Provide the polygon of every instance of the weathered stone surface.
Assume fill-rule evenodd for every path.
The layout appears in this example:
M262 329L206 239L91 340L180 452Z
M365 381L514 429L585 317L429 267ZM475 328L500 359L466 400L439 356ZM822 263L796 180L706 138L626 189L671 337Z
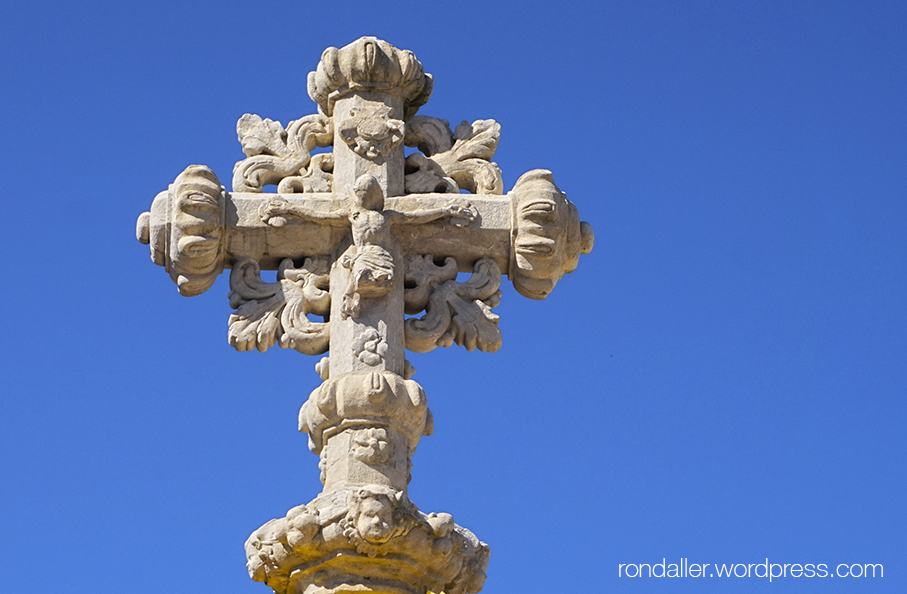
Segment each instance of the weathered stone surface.
M256 530L245 544L250 575L282 594L338 594L363 591L378 594L475 593L482 589L490 549L446 514L424 514L407 498L412 456L422 435L431 435L433 423L423 388L411 378L414 370L405 358L405 348L419 353L454 344L493 353L503 342L494 308L499 303L502 276L507 274L521 294L538 300L547 296L564 273L571 272L593 245L593 233L545 169L530 171L505 195L500 170L492 160L502 131L494 120L465 121L452 131L446 120L415 114L431 94L432 80L412 53L367 36L341 49L329 48L308 80L309 93L320 111L286 125L250 114L242 115L236 129L246 157L235 165L231 192L226 191L209 168L193 164L137 220L137 238L150 246L153 262L166 268L184 296L205 292L220 272L231 268L228 342L240 351L291 348L305 354L329 353L315 365L322 381L299 411L299 429L309 435L310 450L319 456L323 493ZM278 269L276 282L261 280L262 269ZM418 150L404 158L404 145Z
M332 117L336 101L344 96L376 90L385 90L402 98L406 109L406 120L415 115L417 109L428 101L432 91L432 76L425 73L422 65L411 51L398 49L385 41L372 37L363 37L341 49L331 47L325 50L315 71L308 75L308 93L323 113Z
M400 491L377 485L370 486L324 493L310 503L289 510L286 517L272 520L253 533L245 544L250 576L265 583L278 593L337 594L352 592L370 592L384 594L425 594L429 592L452 594L476 593L482 590L490 549L469 531L455 524L450 514L424 514Z

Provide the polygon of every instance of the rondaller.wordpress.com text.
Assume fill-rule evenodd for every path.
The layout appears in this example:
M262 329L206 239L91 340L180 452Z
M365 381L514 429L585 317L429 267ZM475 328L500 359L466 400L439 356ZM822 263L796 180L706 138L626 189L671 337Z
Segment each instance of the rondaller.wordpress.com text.
M770 563L767 557L763 563L720 563L690 563L687 558L682 558L676 563L670 563L664 557L660 563L618 564L619 577L650 577L654 578L665 577L752 577L774 579L785 578L844 577L883 577L883 565L870 563L837 564L813 563Z

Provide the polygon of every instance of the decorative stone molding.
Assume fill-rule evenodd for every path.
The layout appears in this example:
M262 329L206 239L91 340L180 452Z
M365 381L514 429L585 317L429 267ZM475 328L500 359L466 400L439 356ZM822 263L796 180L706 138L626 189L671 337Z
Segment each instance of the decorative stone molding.
M512 262L509 275L516 289L524 296L535 299L544 299L551 291L564 273L572 272L577 266L579 255L591 252L594 241L591 225L580 222L576 208L553 182L553 176L550 171L538 169L528 172L519 178L512 193L515 198L514 207Z
M373 37L363 37L340 49L332 47L325 50L315 72L310 73L308 79L308 94L325 115L332 116L334 102L340 97L358 90L383 90L403 98L405 109L405 120L411 118L430 96L433 84L431 75L425 73L422 65L411 51L398 49L386 42Z
M249 258L235 263L230 276L230 306L238 311L229 317L229 344L239 351L257 350L263 352L278 343L281 348L292 348L304 354L316 355L327 351L330 337L329 322L311 322L307 315L327 316L330 308L329 279L329 262L323 258L308 258L302 268L295 268L292 260L286 259L281 262L276 283L261 281L259 264Z
M192 165L182 172L166 192L162 192L155 198L150 211L142 214L138 219L136 234L140 242L150 244L152 261L166 269L177 286L180 293L185 296L199 295L210 287L224 266L224 244L225 192L214 173L207 167L200 165Z
M312 392L300 411L299 430L309 435L309 449L319 455L327 438L349 426L391 427L402 435L410 452L414 452L421 436L430 435L433 429L433 421L423 389L415 380L406 380L394 373L374 371L370 372L347 374L335 379L328 379Z
M424 514L400 491L378 485L365 485L318 498L312 502L289 510L286 517L272 520L250 536L245 545L249 573L253 579L264 582L279 594L340 594L352 592L370 592L392 594L424 594L431 592L450 594L472 594L481 591L490 550L469 531L455 524L450 514Z

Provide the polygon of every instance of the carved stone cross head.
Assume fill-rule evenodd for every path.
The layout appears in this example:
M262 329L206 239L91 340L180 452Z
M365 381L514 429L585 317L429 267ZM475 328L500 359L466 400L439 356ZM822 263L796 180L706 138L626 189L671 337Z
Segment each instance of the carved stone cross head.
M505 195L500 168L492 161L501 130L494 120L465 121L452 130L446 120L416 114L432 93L432 79L414 55L373 37L364 37L341 49L328 48L308 80L308 91L319 111L284 125L249 113L238 119L237 132L246 158L236 164L229 193L207 166L191 165L139 217L136 236L151 247L152 260L166 269L184 296L204 293L225 268L231 269L229 343L241 351L279 346L314 355L329 352L315 367L323 381L300 411L300 429L309 434L310 449L319 456L324 493L260 528L246 544L250 573L279 592L338 594L352 590L402 594L478 592L481 588L489 548L446 514L422 514L406 497L412 454L421 436L431 433L432 420L423 389L414 380L403 349L422 352L453 344L493 352L502 345L497 316L491 309L499 302L501 277L506 273L523 296L542 300L593 246L593 233L545 169L529 171ZM275 283L261 280L261 269L278 270Z

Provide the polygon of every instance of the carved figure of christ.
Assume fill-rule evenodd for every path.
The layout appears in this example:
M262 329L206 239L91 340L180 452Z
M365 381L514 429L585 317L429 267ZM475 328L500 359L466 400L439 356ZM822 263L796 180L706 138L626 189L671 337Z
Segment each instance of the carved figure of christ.
M477 216L477 210L466 201L454 196L448 198L447 204L435 207L418 207L405 211L386 209L383 190L375 176L365 174L356 179L351 203L329 211L314 209L303 203L290 203L279 196L262 205L260 212L262 221L273 227L284 227L288 217L339 227L350 225L352 242L338 259L340 266L349 271L350 278L342 295L340 309L342 319L358 319L363 299L381 299L393 290L398 271L403 265L402 261L395 262L392 252L397 252L393 232L395 225L420 225L448 218L454 227L463 227L473 222ZM366 333L366 342L373 341L371 364L380 362L387 350L378 351L375 343L388 339L378 326L397 327L396 323L387 324L387 319L377 319L378 324L366 324L373 329ZM386 315L402 317L403 312L382 308Z

